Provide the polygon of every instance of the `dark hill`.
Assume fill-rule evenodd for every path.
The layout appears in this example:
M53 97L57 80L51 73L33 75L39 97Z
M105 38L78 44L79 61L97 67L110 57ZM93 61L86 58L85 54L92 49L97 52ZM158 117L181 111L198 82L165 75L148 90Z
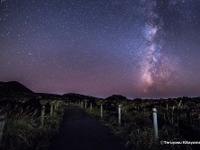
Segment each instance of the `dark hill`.
M124 96L120 95L113 95L108 97L104 100L116 100L114 101L121 100L126 100L128 99Z
M33 91L32 91L20 83L16 81L11 81L9 82L0 82L0 94L7 93L33 93Z
M35 93L42 99L60 99L63 97L60 95L56 94L42 93Z
M93 100L98 99L98 98L90 96L83 95L79 94L71 93L67 93L69 94L64 94L62 97L66 100L76 100L74 101L79 100L85 100L83 99L89 100Z

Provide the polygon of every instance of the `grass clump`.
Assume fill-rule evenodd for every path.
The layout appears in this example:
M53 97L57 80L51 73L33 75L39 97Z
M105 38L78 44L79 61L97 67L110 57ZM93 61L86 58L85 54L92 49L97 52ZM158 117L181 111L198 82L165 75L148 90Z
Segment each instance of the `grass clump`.
M42 127L41 125L39 113L28 113L28 111L23 112L22 110L20 113L12 114L11 116L7 117L2 141L0 147L0 149L7 150L44 150L48 148L50 143L50 141L58 132L60 122L64 111L60 110L59 111L55 111L53 115L51 117L48 113L45 117L44 121L44 125Z

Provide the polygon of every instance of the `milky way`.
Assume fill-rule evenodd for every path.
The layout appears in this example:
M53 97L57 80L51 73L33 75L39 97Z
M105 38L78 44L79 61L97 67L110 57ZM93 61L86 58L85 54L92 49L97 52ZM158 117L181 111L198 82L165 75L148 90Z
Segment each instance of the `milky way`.
M71 92L103 97L106 97L112 94L120 94L129 97L158 97L191 96L198 96L200 87L200 58L200 0L103 0L99 1L89 0L59 0L55 1L49 0L2 0L0 6L0 81L8 81L15 80L20 82L36 92L43 92L63 94Z
M163 92L161 93L168 91L171 85L171 81L175 78L175 74L173 71L172 67L174 68L171 58L166 56L162 53L162 49L164 44L163 35L164 37L163 23L163 19L156 11L158 4L156 0L152 0L150 1L142 1L143 3L146 14L145 13L146 19L143 31L144 37L146 41L145 41L143 49L144 49L141 65L141 79L143 83L143 88L145 93L153 94L155 92Z

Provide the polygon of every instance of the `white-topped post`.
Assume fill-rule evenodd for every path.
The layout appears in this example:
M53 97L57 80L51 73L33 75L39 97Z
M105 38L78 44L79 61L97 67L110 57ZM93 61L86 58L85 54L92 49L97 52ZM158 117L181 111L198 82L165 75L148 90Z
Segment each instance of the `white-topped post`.
M157 114L157 109L155 108L152 109L153 113L153 119L154 133L154 138L156 142L158 138L158 127Z

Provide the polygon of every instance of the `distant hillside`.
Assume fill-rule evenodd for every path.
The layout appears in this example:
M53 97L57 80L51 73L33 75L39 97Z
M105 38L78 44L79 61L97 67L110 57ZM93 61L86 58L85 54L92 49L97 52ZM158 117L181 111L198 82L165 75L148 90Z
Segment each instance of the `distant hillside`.
M69 94L65 94L62 96L64 99L73 100L84 100L82 99L92 100L99 99L96 97L88 96L79 94L71 93L67 93Z
M100 98L97 97L89 96L80 94L72 93L65 94L61 96L61 95L45 93L35 93L29 89L27 87L16 81L11 81L9 82L0 82L0 101L4 99L18 100L23 99L59 99L76 101L79 100L88 100L92 101ZM109 97L104 100L118 101L123 100L127 100L127 98L123 96L119 95L113 95Z
M108 97L104 100L117 100L115 101L120 100L126 100L128 99L124 96L120 95L113 95Z
M78 94L72 93L61 95L44 93L35 93L29 89L27 87L16 81L11 81L9 82L0 82L0 97L3 98L13 99L30 98L28 99L32 98L49 99L56 99L73 100L81 100L85 99L89 100L93 100L98 99L95 97Z
M21 94L28 95L33 94L35 93L20 83L16 81L11 81L9 82L0 82L0 96L6 96L17 95Z
M45 99L60 99L63 97L60 95L56 94L42 93L36 93L40 98Z

